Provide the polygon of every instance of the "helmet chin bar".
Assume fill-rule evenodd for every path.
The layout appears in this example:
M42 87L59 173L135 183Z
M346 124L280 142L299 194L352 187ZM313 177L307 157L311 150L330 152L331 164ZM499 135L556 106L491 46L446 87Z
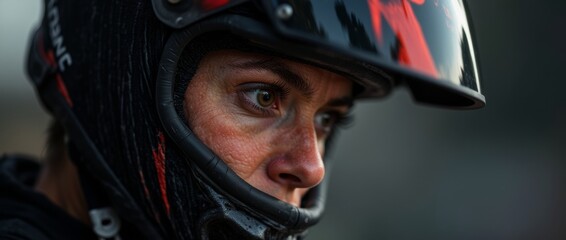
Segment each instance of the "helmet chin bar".
M201 236L202 240L235 239L300 239L306 235L304 231L295 232L289 231L282 226L279 228L274 228L268 225L274 226L278 223L265 224L271 220L252 217L247 210L243 209L225 196L216 191L210 186L203 184L201 189L209 196L211 201L216 205L216 208L210 208L202 214L199 220L199 227L197 236Z
M252 186L241 178L204 144L193 133L176 111L173 98L178 61L185 48L194 38L209 32L226 31L242 36L259 38L268 37L271 32L266 26L252 19L235 15L224 15L219 17L205 21L178 32L173 33L167 42L161 59L156 88L156 97L158 114L163 127L168 135L175 143L186 159L190 159L191 170L197 177L201 186L201 191L207 192L208 200L217 208L209 209L200 217L202 236L213 235L204 239L214 239L218 238L219 231L215 230L218 226L234 229L236 233L241 233L244 239L275 239L287 238L292 239L302 235L307 228L317 223L323 211L324 206L325 186L324 182L311 190L304 198L303 204L304 208L299 208L275 198ZM245 30L239 29L239 25L246 26ZM234 239L232 234L226 236Z

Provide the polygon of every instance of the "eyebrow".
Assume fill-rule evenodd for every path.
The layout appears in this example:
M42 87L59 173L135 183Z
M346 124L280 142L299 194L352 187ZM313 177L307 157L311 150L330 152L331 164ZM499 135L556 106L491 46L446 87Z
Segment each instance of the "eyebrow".
M285 64L280 62L272 58L268 58L270 59L265 59L249 61L243 63L235 64L229 64L232 66L241 69L260 69L267 70L275 74L280 78L291 85L299 90L309 99L313 96L314 92L313 87L298 74L290 70Z
M229 65L240 69L260 69L267 70L277 75L277 76L301 91L310 101L314 93L314 90L312 86L298 74L290 70L285 64L280 62L273 58L264 59L248 61L243 63L236 64L234 63ZM332 107L338 107L345 106L350 109L354 104L354 98L350 96L341 97L332 99L325 104Z
M336 98L331 100L326 104L329 106L336 107L345 106L349 108L350 110L354 104L354 98L350 96L344 96L346 97Z

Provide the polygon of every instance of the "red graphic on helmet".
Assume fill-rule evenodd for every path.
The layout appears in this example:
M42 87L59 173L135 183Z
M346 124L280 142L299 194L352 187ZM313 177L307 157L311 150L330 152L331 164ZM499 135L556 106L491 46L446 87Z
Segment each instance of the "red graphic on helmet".
M225 5L230 2L228 1L230 0L203 0L201 3L202 10L203 9L207 11L216 9Z
M399 63L426 74L438 78L438 73L418 19L413 11L412 4L420 5L424 4L427 0L390 0L386 2L379 0L368 0L368 2L375 34L378 40L379 44L383 44L382 23L383 18L394 32L398 40L399 47L398 58Z
M152 153L156 169L158 180L159 183L163 201L168 215L170 212L170 208L167 196L166 182L166 178L165 171L166 173L165 162L165 138L162 132L158 132L158 139L159 141L157 150L153 149Z

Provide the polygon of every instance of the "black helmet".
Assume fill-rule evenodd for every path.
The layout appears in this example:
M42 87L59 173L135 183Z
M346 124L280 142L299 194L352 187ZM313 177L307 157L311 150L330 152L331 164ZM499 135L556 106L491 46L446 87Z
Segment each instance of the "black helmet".
M123 234L142 235L149 238L210 239L286 239L301 238L309 227L318 222L323 210L326 181L309 191L298 208L275 198L253 187L238 176L213 152L196 137L187 124L179 107L184 92L201 58L209 51L228 48L268 53L318 66L349 77L355 81L355 98L374 98L386 96L396 85L408 85L417 101L431 104L464 109L479 108L485 104L481 92L472 39L464 1L440 0L365 0L361 1L291 0L154 0L150 3L142 1L81 1L46 0L44 18L32 41L28 62L28 71L44 104L65 127L69 136L68 145L71 157L81 171L81 177L90 207L111 206L123 220Z

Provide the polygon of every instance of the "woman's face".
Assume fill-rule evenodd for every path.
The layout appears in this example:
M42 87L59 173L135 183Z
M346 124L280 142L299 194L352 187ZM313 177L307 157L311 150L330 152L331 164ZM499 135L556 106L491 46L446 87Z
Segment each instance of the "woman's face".
M274 57L231 50L209 52L203 59L185 94L185 114L190 126L197 136L235 171L239 176L253 186L283 201L299 206L304 193L322 181L325 171L323 159L325 143L330 133L347 115L352 104L352 85L351 81L337 74L313 66Z

